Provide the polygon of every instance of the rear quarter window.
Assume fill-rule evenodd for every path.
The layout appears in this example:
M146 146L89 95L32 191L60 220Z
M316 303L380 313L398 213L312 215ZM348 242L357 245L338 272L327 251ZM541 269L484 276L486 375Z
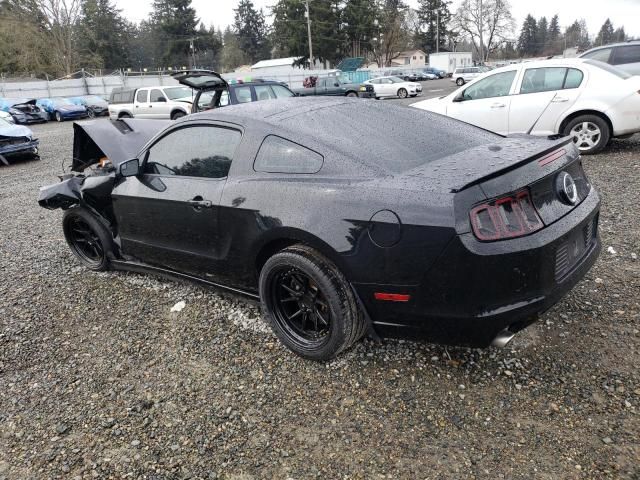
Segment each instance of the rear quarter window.
M323 156L316 152L303 146L278 136L270 135L264 139L254 162L254 170L258 172L273 173L310 174L316 173L321 170L324 160Z
M640 45L630 45L626 46L619 46L614 49L613 58L612 65L623 65L633 63L640 63Z

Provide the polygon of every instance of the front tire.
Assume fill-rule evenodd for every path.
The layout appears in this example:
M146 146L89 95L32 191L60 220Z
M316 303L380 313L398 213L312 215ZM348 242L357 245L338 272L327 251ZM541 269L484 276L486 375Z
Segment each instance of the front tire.
M463 78L458 78L456 81L456 85L459 86L463 86L465 82Z
M179 111L178 112L174 112L171 116L171 120L176 120L185 116L187 115L183 112Z
M354 294L347 280L334 264L316 251L306 246L296 245L283 250L268 259L260 273L259 288L264 314L274 332L285 346L302 357L317 361L325 361L330 360L351 346L364 335L366 326L363 314L358 307Z
M398 97L402 99L403 99L407 98L408 94L407 90L403 88L400 88L397 93Z
M54 115L56 121L58 122L62 122L63 120L62 116L60 112L56 111Z
M610 127L604 119L595 115L581 115L568 122L563 131L563 135L571 136L580 153L586 155L595 154L603 150L609 142L611 135Z
M353 92L349 92L345 95L348 97L358 97L358 94L357 93L352 91Z
M66 240L71 250L84 266L94 271L103 271L109 269L109 257L112 253L113 249L113 244L112 235L106 227L87 209L80 207L76 207L65 211L63 218L63 229Z

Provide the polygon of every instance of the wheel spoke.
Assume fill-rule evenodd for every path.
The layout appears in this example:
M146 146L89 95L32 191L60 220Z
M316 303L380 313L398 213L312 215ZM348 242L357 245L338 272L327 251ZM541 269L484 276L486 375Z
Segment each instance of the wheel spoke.
M316 308L315 311L315 315L317 318L319 320L326 326L330 325L329 324L329 323L322 315L320 311ZM316 330L317 328L317 323L316 325Z
M300 309L292 315L287 318L290 320L294 320L292 319L296 318L302 314L302 310Z
M298 296L300 296L300 292L290 287L283 283L281 286L283 288L288 292L293 295L297 297Z
M289 297L287 298L279 300L283 303L285 303L289 302L296 301L299 299L295 297Z

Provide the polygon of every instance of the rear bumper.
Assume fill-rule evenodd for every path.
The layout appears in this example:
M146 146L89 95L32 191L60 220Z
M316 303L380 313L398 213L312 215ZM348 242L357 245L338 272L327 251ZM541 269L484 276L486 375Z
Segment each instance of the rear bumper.
M385 285L353 284L371 319L376 333L382 337L421 339L445 344L487 347L500 332L507 329L515 333L533 322L543 313L554 305L580 281L596 261L601 248L597 227L600 202L597 192L593 191L573 212L537 233L517 239L500 242L480 243L470 234L458 235L447 247L440 258L425 275L421 285ZM559 263L565 259L559 255L577 239L585 239L585 248L566 268L560 270ZM410 294L411 298L406 304L374 300L374 292ZM589 230L588 245L586 239Z

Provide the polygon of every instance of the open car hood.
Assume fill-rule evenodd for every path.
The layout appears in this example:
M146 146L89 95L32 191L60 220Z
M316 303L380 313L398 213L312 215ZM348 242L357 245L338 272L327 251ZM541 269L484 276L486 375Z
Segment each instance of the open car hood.
M36 106L36 99L30 99L24 100L22 99L11 105L13 108L21 106Z
M177 80L181 84L196 90L206 90L213 89L217 87L227 87L228 83L216 72L208 70L185 70L172 74L172 77Z
M135 158L145 144L172 122L159 120L122 119L105 121L101 120L83 122L82 124L74 123L74 141L72 170L80 173L88 167L97 163L104 157L108 158L115 167L127 160Z

